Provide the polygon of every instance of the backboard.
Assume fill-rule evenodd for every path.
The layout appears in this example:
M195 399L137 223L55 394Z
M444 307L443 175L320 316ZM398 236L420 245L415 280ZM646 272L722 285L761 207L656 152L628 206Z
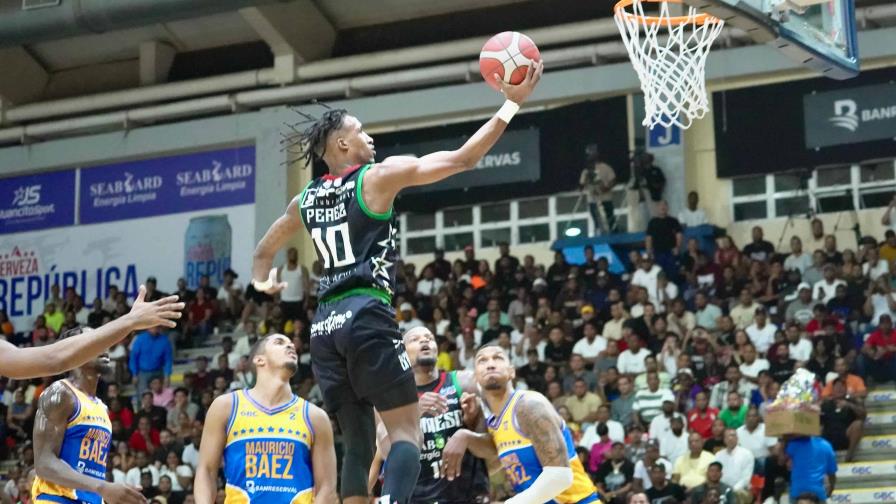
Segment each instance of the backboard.
M858 44L856 30L854 0L683 0L701 11L723 19L728 25L744 30L755 40L762 43L769 43L796 61L815 70L822 75L837 79L845 79L857 76L859 69Z

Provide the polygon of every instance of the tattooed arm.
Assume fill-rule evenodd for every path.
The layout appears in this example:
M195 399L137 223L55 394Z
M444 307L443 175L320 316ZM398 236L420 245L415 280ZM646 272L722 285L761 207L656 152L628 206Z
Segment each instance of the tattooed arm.
M573 482L573 475L562 430L560 418L549 402L541 394L528 394L519 400L516 407L516 420L520 429L530 440L543 469L541 473L529 488L509 500L504 504L535 504L550 501L570 487Z
M113 504L142 504L147 501L138 490L127 485L108 482L88 476L75 470L67 463L59 458L69 418L75 408L75 398L64 383L57 381L48 387L40 397L34 424L35 473L42 479L65 488L81 489L100 494L105 502Z

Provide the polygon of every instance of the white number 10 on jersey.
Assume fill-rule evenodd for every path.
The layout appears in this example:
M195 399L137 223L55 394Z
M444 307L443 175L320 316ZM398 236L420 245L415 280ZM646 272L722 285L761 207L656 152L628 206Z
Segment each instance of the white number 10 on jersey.
M311 230L311 236L316 247L324 263L324 268L337 267L341 267L355 263L355 257L351 247L351 242L349 236L348 222L339 225L326 228L326 243L322 236L322 228L315 228ZM341 235L342 241L342 259L340 259L339 246L337 242L337 233Z

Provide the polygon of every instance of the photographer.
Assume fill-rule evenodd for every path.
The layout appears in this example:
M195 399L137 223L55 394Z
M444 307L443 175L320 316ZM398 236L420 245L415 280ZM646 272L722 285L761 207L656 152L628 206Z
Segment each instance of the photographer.
M628 232L635 232L643 231L646 225L646 221L644 217L644 206L649 200L645 175L646 167L643 163L643 158L645 154L643 151L637 151L631 154L630 163L630 176L626 186L626 201L628 208Z
M595 228L599 229L601 233L612 233L615 229L615 217L612 196L612 192L616 179L616 174L612 167L600 160L597 144L590 144L585 148L586 166L581 173L579 183L582 190L586 196L590 212L594 221ZM600 218L601 209L603 213L603 219Z

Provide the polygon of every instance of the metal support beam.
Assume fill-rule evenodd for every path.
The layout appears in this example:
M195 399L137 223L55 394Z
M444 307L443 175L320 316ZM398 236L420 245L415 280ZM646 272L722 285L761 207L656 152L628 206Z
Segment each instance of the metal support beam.
M49 79L49 75L40 64L22 47L12 47L10 48L0 49L0 68L4 69L0 74L0 98L6 108L11 104L21 104L30 102L40 98Z
M285 83L294 82L296 78L296 68L299 64L324 58L330 55L336 36L336 29L314 4L311 0L297 0L292 2L245 8L240 10L242 16L268 45L275 56L275 68L278 82Z
M172 64L177 53L176 49L169 44L157 41L147 41L140 44L139 53L139 74L141 86L160 84L166 82Z

